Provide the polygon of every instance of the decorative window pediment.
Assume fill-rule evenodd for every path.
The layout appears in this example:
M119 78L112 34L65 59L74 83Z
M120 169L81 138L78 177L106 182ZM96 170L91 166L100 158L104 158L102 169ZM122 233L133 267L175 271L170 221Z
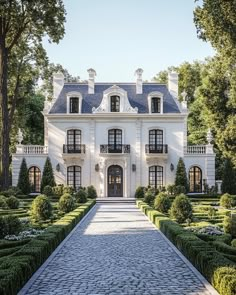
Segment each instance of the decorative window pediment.
M93 113L105 113L114 112L121 113L119 112L126 113L138 113L138 108L133 108L130 104L127 94L127 92L123 89L116 85L113 85L113 86L107 89L103 92L103 98L101 104L96 109L95 106L92 110ZM116 99L113 98L116 97Z

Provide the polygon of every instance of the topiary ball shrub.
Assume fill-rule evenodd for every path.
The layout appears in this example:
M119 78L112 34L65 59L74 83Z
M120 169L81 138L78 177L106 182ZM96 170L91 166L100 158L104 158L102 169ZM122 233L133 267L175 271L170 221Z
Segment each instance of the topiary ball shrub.
M7 225L8 225L8 233L6 234L11 235L16 235L21 231L22 227L22 225L19 218L16 216L9 215L5 217Z
M31 218L37 221L46 220L52 217L53 209L51 204L47 196L43 195L40 195L36 197L32 203L31 208Z
M87 197L92 199L96 199L97 197L97 192L94 186L92 185L91 185L87 187Z
M192 206L190 201L186 195L182 194L181 194L177 196L176 197L172 204L170 214L171 212L171 217L175 219L178 223L182 223L186 221L187 219L191 219L192 217Z
M171 201L169 197L166 193L160 192L156 197L154 203L154 209L163 213L168 213L168 212L171 207Z
M175 196L176 195L185 194L186 193L186 189L185 186L177 185L176 187L176 184L173 188L173 192Z
M7 209L8 207L7 202L7 198L5 196L1 195L0 196L0 208L3 209Z
M10 196L6 201L9 208L12 209L18 209L20 204L19 200L14 196Z
M225 207L223 208L230 209L232 206L233 200L230 194L226 193L225 194L221 196L220 201L220 206Z
M3 239L8 233L8 225L5 217L0 216L0 239Z
M140 186L138 187L137 188L135 192L135 198L140 199L140 198L144 198L145 194L145 187Z
M59 197L63 195L63 191L64 187L61 183L60 185L55 186L52 188L53 192L53 195L55 195Z
M236 239L233 239L231 242L231 246L236 248Z
M47 196L52 196L53 194L53 190L51 186L50 185L46 185L43 189L43 194Z
M87 201L87 195L88 197L86 190L82 189L81 189L77 192L76 192L74 196L75 196L77 202L80 203L86 203Z
M152 188L148 188L145 193L144 198L144 202L145 202L151 206L151 204L152 206L155 199L156 191L157 191L156 189L151 187Z
M58 207L59 211L64 212L62 213L67 213L71 211L75 208L75 201L71 194L66 193L65 194L61 196L59 200Z
M75 191L73 187L69 186L65 186L64 188L63 186L63 194L68 194L72 195Z

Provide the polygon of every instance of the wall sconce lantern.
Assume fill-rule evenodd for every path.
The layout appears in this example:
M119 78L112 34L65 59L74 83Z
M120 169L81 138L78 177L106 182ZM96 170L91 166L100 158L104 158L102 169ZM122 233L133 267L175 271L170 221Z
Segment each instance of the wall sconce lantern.
M170 165L170 169L173 173L174 169L174 166L172 162Z
M59 172L60 170L60 166L59 162L56 166L56 171Z
M136 164L132 164L132 171L135 172L136 170Z
M99 164L96 164L95 167L95 171L98 172L99 172Z

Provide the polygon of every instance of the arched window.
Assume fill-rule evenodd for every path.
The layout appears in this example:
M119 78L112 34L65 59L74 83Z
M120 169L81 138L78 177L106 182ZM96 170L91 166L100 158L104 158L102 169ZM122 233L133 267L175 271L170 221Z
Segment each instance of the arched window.
M67 149L68 153L81 153L81 130L73 129L67 131Z
M201 193L202 191L202 171L198 166L194 166L190 168L189 173L189 178L190 192Z
M79 113L79 98L77 97L70 97L70 104L69 102L70 108L70 113Z
M110 99L110 106L111 106L110 108L111 112L120 112L120 97L116 95L117 96L111 96Z
M120 129L110 129L108 132L108 149L110 153L121 153L122 151L122 130Z
M161 166L152 166L150 167L149 168L149 184L150 186L155 188L158 189L163 186L163 167Z
M81 186L81 167L79 166L69 166L67 169L67 185L72 187L76 189L77 191Z
M31 185L31 192L35 192L36 193L40 192L41 180L41 172L39 168L35 166L33 166L29 168L28 172L30 185Z
M157 129L153 129L149 131L149 153L163 153L163 130Z
M151 100L151 113L160 113L161 111L161 99L158 97L152 97Z

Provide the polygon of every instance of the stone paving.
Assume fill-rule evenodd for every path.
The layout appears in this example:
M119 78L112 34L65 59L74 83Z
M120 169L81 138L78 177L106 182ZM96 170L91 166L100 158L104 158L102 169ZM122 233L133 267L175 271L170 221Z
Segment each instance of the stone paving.
M105 204L97 205L83 222L76 228L72 234L60 248L36 273L19 294L29 294L33 295L40 294L56 294L111 295L115 294L150 295L203 295L218 294L206 286L197 274L186 264L162 235L147 219L134 204L116 204Z

